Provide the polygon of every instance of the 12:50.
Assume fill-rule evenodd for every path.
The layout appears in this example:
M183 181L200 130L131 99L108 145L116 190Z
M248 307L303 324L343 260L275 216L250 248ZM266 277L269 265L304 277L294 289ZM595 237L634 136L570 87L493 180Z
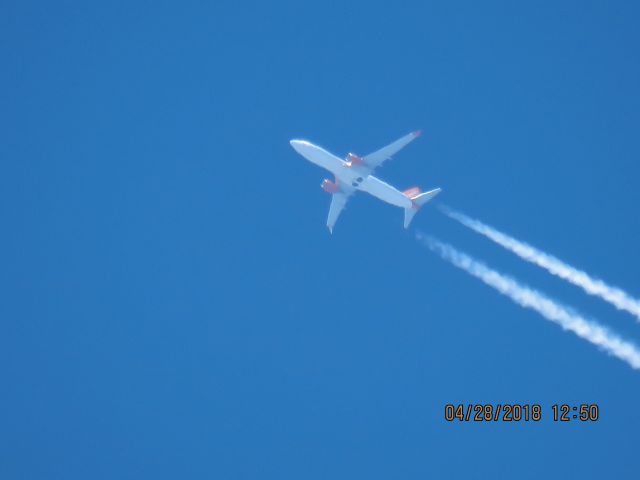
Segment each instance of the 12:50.
M597 404L582 404L578 406L573 406L566 404L554 404L552 407L554 421L559 421L566 422L571 420L590 421L597 421L599 417L599 408Z

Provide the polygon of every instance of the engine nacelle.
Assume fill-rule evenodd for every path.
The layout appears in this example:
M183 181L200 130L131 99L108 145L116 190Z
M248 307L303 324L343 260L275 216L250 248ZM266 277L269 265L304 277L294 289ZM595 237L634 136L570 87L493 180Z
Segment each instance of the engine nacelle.
M339 191L339 188L337 184L331 181L331 180L326 179L322 181L321 187L325 192L333 194Z
M348 153L346 160L349 167L353 166L362 165L364 164L364 160L359 156L353 153Z

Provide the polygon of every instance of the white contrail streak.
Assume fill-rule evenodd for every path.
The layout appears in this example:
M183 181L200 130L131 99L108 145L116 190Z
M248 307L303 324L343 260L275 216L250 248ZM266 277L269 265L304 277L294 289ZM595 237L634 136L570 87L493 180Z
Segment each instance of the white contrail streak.
M581 288L587 293L601 298L617 308L632 314L640 322L640 300L634 298L619 288L608 285L601 280L593 278L586 273L567 264L555 257L538 250L527 243L522 242L503 233L490 226L447 207L439 207L443 212L451 218L509 250L525 260L542 267L550 273L571 283Z
M520 306L534 310L547 319L574 333L581 338L597 346L608 353L626 362L634 369L640 369L640 352L634 344L621 338L593 320L587 320L579 314L549 298L543 294L519 283L515 280L492 269L468 255L457 250L453 247L434 238L417 232L416 238L433 251L437 253L444 259L494 288Z

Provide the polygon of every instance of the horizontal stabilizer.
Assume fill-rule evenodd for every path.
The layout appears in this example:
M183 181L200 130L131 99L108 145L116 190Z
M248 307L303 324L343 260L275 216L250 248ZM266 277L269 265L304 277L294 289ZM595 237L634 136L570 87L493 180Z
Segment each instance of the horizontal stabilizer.
M408 208L405 208L404 226L405 230L410 224L413 218L419 209L430 200L436 196L437 194L441 192L442 188L437 188L430 191L422 193L417 193L410 197L413 203L412 207Z
M419 206L422 206L434 197L441 192L442 188L437 188L427 192L421 193L411 198L411 200Z

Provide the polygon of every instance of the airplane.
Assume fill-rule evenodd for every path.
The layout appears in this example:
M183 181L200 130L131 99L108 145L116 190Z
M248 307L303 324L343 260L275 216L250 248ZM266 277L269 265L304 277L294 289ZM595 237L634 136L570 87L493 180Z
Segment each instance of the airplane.
M364 157L351 153L343 160L320 147L305 140L291 140L290 144L297 152L311 162L326 169L334 175L334 181L325 178L320 187L326 192L332 194L332 198L326 225L331 233L340 214L345 207L349 198L357 191L364 191L390 204L404 208L404 228L408 227L419 208L440 193L441 189L437 188L423 193L418 187L413 187L402 192L372 175L375 170L400 150L422 134L419 130L408 134L394 142Z

